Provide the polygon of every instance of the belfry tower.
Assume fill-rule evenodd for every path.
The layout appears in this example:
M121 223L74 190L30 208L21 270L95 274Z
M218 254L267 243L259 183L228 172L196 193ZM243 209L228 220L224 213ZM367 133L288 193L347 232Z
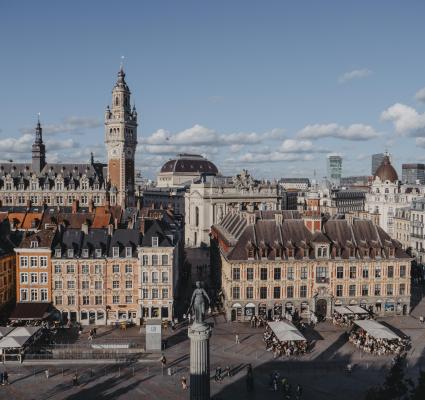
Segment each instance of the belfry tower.
M37 124L35 131L35 140L32 146L32 170L37 174L39 174L46 164L46 155L45 146L43 142L42 135L42 130L39 118Z
M121 66L116 83L112 91L112 103L111 107L107 106L105 113L105 142L107 150L108 168L107 180L110 184L110 197L111 205L120 205L123 207L135 205L135 155L137 143L137 113L135 107L131 110L130 101L130 97L131 93L125 79L125 74L122 66Z

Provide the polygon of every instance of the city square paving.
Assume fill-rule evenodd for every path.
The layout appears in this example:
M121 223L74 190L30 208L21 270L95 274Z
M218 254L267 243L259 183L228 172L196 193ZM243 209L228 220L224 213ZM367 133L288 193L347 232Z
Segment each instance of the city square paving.
M368 386L381 383L392 360L391 356L376 356L364 353L346 341L345 329L333 326L330 322L319 323L314 330L309 328L305 334L314 344L312 352L300 357L273 359L271 352L266 352L262 340L263 328L251 328L248 323L229 323L221 315L208 319L214 325L210 348L211 354L211 377L217 365L223 368L230 366L233 374L217 383L211 378L211 391L214 399L280 399L284 398L281 391L273 392L270 386L270 374L274 371L287 378L294 389L299 382L303 388L303 399L361 399ZM48 361L27 361L22 364L7 362L5 366L9 374L10 385L0 387L0 398L15 399L189 399L189 392L182 390L180 381L183 376L189 378L189 345L185 326L176 332L167 331L168 347L164 353L167 359L167 368L162 370L159 360L161 354L149 355L137 362L117 363L113 360L93 362L89 360L56 362ZM421 303L411 316L386 318L384 321L412 338L412 347L408 353L408 374L415 379L421 365L425 365L425 330L416 317L425 314L425 305ZM126 332L104 328L105 337L99 329L101 337L95 340L102 341L107 337L143 341L144 337L135 328ZM255 388L254 392L246 392L246 367L249 363L253 365ZM78 386L71 385L75 371L78 375ZM354 365L353 371L348 373L345 366L350 363ZM241 344L234 343L236 332L240 336ZM45 369L49 369L49 379L45 374ZM79 340L86 341L85 334ZM168 367L173 375L168 375Z

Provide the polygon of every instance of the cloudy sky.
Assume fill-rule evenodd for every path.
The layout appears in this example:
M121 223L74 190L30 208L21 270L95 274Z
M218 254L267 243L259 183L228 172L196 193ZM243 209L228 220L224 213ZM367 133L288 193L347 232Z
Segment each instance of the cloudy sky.
M105 159L103 140L103 116L123 54L127 78L140 118L139 143L136 163L146 177L154 177L163 162L179 152L201 153L214 161L224 174L231 174L243 168L250 170L256 177L313 176L315 169L318 177L326 175L326 155L335 153L344 156L343 175L369 174L370 170L370 154L390 150L398 170L403 162L425 161L425 54L423 47L425 35L425 1L376 1L372 2L310 1L161 1L47 1L39 2L17 0L0 4L0 117L0 160L28 160L37 116L40 111L49 161L87 161L91 150L100 161Z

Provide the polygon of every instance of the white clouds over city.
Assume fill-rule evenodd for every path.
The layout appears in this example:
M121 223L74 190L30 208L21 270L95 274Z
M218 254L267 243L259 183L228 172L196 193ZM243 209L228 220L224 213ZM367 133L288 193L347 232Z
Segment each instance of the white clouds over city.
M297 134L297 138L315 140L323 138L335 138L354 141L365 141L377 138L381 135L370 125L360 124L353 124L346 127L335 123L330 123L328 124L318 124L308 125L302 129Z
M418 113L417 110L410 106L405 105L400 103L396 103L381 113L381 118L383 121L392 122L396 133L402 136L411 136L415 137L420 136L425 136L425 113Z
M342 84L352 80L365 78L369 76L373 73L372 71L366 68L362 68L364 69L357 69L346 72L343 74L338 78L338 82Z

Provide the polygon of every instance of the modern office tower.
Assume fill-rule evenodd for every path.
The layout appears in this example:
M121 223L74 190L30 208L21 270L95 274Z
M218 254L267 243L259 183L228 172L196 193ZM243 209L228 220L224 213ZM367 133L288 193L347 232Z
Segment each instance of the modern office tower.
M402 164L402 183L414 184L418 182L421 184L425 184L425 164L415 163L411 164Z
M341 184L340 183L342 172L342 157L333 155L329 156L328 155L327 164L328 178L333 184L337 185Z
M374 154L372 155L371 174L373 176L375 175L376 171L381 164L382 164L385 154L383 153L377 153L379 154Z

